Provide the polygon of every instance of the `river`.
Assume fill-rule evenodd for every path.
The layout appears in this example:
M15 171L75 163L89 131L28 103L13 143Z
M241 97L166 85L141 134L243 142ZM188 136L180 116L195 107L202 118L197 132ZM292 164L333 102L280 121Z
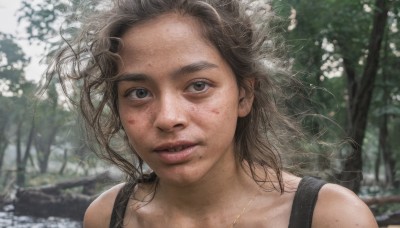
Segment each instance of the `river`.
M82 222L74 221L69 219L52 217L46 218L36 218L28 216L16 216L11 212L0 212L0 228L82 228Z

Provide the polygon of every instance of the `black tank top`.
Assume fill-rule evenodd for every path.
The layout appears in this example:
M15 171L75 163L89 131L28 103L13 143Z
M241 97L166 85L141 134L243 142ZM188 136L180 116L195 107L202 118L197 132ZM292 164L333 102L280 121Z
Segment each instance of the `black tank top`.
M299 184L298 188L295 194L291 211L290 219L288 228L311 228L314 209L317 201L319 191L326 182L322 180L316 178L305 176L307 177L303 177ZM123 228L123 216L125 213L128 202L135 184L128 183L123 186L119 192L114 203L109 228ZM116 211L120 210L122 216L118 216Z

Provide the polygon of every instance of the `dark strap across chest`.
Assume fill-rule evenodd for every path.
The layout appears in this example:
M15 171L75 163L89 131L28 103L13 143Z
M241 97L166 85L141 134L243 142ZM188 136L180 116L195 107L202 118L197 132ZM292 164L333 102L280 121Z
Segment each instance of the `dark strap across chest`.
M322 180L307 176L302 178L301 182L300 182L296 193L293 202L289 224L289 228L311 228L314 209L316 204L319 192L321 188L326 182Z
M319 191L326 182L318 179L305 176L307 177L303 177L299 184L297 191L295 195L292 207L289 225L289 228L311 228L314 209L318 196ZM121 189L118 194L114 203L109 228L123 228L123 217L125 213L128 202L134 188L134 184L125 184ZM115 213L120 210L119 214Z
M117 195L116 199L115 199L112 212L110 221L109 228L122 228L123 226L123 222L126 209L130 198L133 192L133 191L135 184L133 183L126 183L120 190Z

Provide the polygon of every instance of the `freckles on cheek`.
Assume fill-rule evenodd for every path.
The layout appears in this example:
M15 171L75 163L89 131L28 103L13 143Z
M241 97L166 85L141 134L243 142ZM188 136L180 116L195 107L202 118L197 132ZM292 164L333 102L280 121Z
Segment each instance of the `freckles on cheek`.
M222 112L221 111L219 107L203 107L191 106L190 111L193 113L201 113L208 114L212 113L213 114L218 115Z
M219 115L224 113L226 108L223 104L222 106L221 104L222 103L217 100L209 102L205 102L202 104L191 104L189 110L193 113L201 113L205 115Z

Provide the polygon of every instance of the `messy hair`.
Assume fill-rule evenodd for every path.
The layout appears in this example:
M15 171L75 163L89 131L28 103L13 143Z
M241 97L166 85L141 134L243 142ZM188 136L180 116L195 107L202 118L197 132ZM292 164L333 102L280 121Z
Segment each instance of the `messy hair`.
M289 74L287 57L285 55L285 46L280 33L280 19L274 14L269 5L261 1L248 1L244 3L234 0L113 0L110 7L101 6L96 14L84 20L79 33L62 48L55 57L47 75L58 75L63 90L80 109L86 123L86 130L95 142L94 151L102 158L114 164L122 170L132 182L139 182L148 176L145 168L145 164L129 143L121 125L117 104L117 84L119 75L118 64L120 60L118 53L122 45L121 38L127 30L138 24L168 13L175 13L196 19L202 27L204 37L215 47L233 70L238 86L255 97L250 113L245 117L238 119L235 135L235 157L238 163L248 167L254 180L259 183L270 180L271 173L278 178L277 190L284 192L282 173L285 162L284 154L296 149L293 145L301 135L300 129L290 115L285 110L287 98L284 91L289 87L293 89L296 82ZM256 167L264 167L265 176L258 175L255 171ZM79 91L78 95L71 96L70 90ZM254 86L249 86L248 79L255 80ZM79 87L73 90L71 86Z

